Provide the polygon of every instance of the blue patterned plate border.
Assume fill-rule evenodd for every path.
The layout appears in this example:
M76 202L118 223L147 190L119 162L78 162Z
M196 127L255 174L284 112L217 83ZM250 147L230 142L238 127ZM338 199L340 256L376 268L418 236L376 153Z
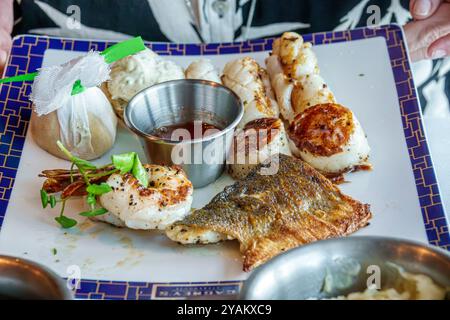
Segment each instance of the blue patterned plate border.
M448 227L431 158L425 136L420 109L403 35L402 29L396 25L389 25L376 28L361 28L348 31L318 33L304 35L305 41L310 41L315 45L380 37L385 37L397 90L401 112L403 127L413 171L428 240L430 244L450 250L450 240ZM4 218L11 193L25 140L28 125L31 113L31 104L28 98L31 88L30 83L11 83L0 86L0 229ZM81 280L80 287L76 292L76 297L83 299L153 299L157 298L172 299L203 295L234 295L239 293L242 281L181 283L158 283ZM72 51L103 50L114 43L110 42L54 38L42 36L25 35L15 37L5 76L13 76L33 72L40 68L46 48ZM252 52L271 50L273 39L258 39L238 43L194 44L147 43L148 47L161 55L211 55Z

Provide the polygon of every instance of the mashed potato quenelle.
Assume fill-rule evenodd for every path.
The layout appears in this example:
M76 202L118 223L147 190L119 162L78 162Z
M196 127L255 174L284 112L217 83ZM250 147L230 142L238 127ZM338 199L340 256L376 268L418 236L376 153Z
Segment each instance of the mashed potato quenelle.
M390 288L382 290L378 290L375 288L369 288L362 292L357 292L351 293L346 296L339 296L331 299L344 300L444 300L446 296L446 289L445 289L438 285L428 276L421 274L414 274L403 271L400 271L400 275L399 284L394 288Z
M165 59L148 48L140 53L127 57L116 62L112 66L109 80L104 88L118 116L123 119L123 111L128 102L140 91L155 84L171 80L184 79L185 76L183 68L171 61Z

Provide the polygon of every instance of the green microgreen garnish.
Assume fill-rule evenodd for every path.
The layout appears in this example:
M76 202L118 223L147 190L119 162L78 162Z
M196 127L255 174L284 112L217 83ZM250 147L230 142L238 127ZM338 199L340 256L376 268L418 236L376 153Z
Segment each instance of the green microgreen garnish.
M77 221L66 216L62 215L61 216L55 217L55 219L62 227L66 229L74 227L77 223Z
M49 201L49 197L46 191L42 189L40 191L41 201L42 207L45 209L47 206Z
M104 182L100 184L90 184L86 189L89 195L101 195L109 192L113 190L112 189L111 186Z
M88 206L89 204L91 207L96 204L96 196L93 194L88 194L87 199Z
M101 208L97 209L89 211L79 213L79 215L87 217L92 217L100 215L102 215L108 212L108 210L104 208Z
M112 161L112 165L113 164L115 168L119 169L121 174L127 173L128 172L132 170L135 161L136 153L134 152L129 152L131 153L127 153L118 155L114 155L111 157Z
M137 154L135 154L134 165L133 163L132 172L133 176L139 181L141 185L147 188L149 183L149 178L147 172L143 166Z
M45 208L46 208L49 204L51 208L54 208L56 205L57 201L55 196L53 195L48 195L48 194L45 190L41 189L40 191L41 203L44 209Z
M87 194L86 201L90 210L78 214L85 217L92 217L102 215L109 211L103 207L98 208L97 203L97 197L112 191L111 186L104 182L96 183L114 173L121 173L119 174L131 173L139 182L143 187L148 187L149 179L147 172L143 166L136 152L132 152L111 156L112 163L101 167L98 167L88 161L75 157L59 140L56 144L71 162L70 173L70 183L75 183L75 176L83 178ZM61 204L60 214L54 219L64 228L70 228L77 225L77 221L64 215L66 201L73 195L58 198L54 195L49 195L45 189L40 189L41 204L45 208L49 205L53 209L59 201Z
M133 175L140 183L143 187L148 187L149 180L148 175L139 158L137 152L130 152L125 154L115 155L112 156L112 163L116 169L119 169L121 174L123 174L131 171Z

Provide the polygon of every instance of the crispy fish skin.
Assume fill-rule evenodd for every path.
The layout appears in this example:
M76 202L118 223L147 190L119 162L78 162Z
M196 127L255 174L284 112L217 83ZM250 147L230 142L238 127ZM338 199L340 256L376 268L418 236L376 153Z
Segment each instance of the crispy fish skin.
M289 249L318 240L348 235L367 225L371 215L369 205L361 203L342 193L336 186L308 164L298 159L282 154L273 156L272 162L279 158L279 171L273 175L261 175L259 169L271 165L267 163L260 165L245 178L226 188L220 193L207 205L203 208L194 212L182 220L173 224L165 233L172 239L176 241L170 231L181 227L183 232L188 232L197 229L201 232L206 231L213 231L231 238L237 239L240 243L240 249L244 257L243 270L248 271L260 265L275 256Z

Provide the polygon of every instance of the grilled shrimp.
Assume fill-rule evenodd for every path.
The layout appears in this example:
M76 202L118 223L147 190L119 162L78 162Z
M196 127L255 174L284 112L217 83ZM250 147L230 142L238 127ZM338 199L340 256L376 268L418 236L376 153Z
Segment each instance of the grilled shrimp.
M185 73L187 79L200 79L212 81L214 82L221 83L221 81L217 71L214 67L210 60L206 59L201 59L191 63L186 70Z
M112 187L112 191L104 194L99 197L99 202L109 213L105 215L96 217L96 219L113 224L117 226L125 226L132 229L139 229L143 230L156 229L164 229L169 225L176 221L180 220L190 213L191 204L193 199L193 187L191 182L187 178L183 170L175 166L170 167L150 164L144 165L148 173L150 181L148 188L142 187L134 176L130 174L113 174L107 179L106 183Z
M269 85L268 74L255 60L249 57L245 57L227 63L223 71L222 80L223 84L235 92L240 98L244 105L244 115L238 126L242 128L249 122L256 119L278 117L279 111L278 106L274 98L274 94Z

